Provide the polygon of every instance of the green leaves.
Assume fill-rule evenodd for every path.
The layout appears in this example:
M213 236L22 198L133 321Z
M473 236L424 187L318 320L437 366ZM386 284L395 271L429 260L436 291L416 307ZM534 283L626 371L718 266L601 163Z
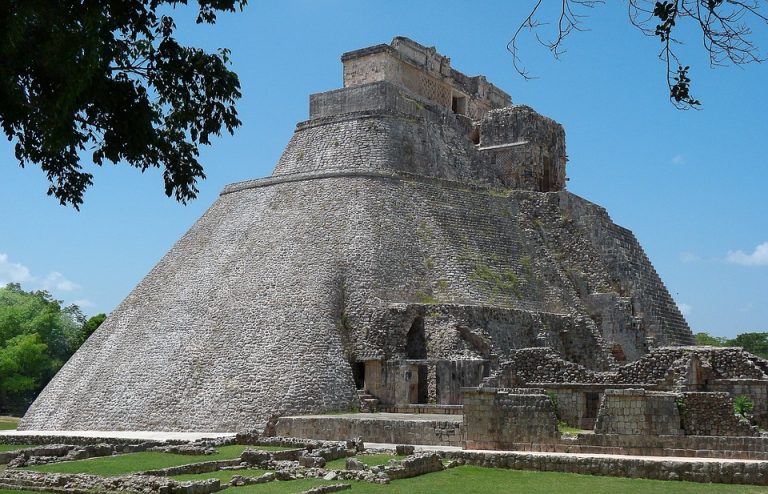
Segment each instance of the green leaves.
M672 28L675 26L675 20L678 11L677 6L677 2L671 2L665 1L663 2L656 2L653 12L654 16L659 18L662 22L656 26L655 34L660 37L661 41L665 42L669 40Z
M0 411L10 408L17 412L23 410L66 361L106 318L103 313L87 320L76 305L63 307L45 291L26 292L17 284L10 284L0 290Z
M680 66L678 68L677 74L674 78L675 83L670 88L670 98L672 99L677 103L693 107L700 106L701 102L690 95L690 80L687 75L690 68L689 66L684 67Z
M157 15L157 9L164 5L186 4L187 0L110 0L102 2L74 2L39 0L0 0L0 125L9 140L15 141L15 156L21 166L39 165L50 182L48 194L77 208L82 204L84 191L93 183L93 174L84 170L81 161L87 150L93 164L126 163L142 171L151 168L163 168L164 192L183 203L197 196L197 180L206 178L199 160L199 145L210 145L212 137L225 130L231 134L241 124L234 104L241 96L238 76L228 69L229 51L209 53L197 48L182 46L172 37L176 27L171 17ZM245 0L197 0L200 8L197 22L215 23L217 11L232 11L245 5Z
M10 394L34 390L47 369L47 365L49 360L46 354L47 346L40 341L39 335L34 333L18 335L6 341L4 345L0 345L0 391Z
M751 332L738 334L735 339L728 339L724 337L714 337L705 332L695 333L696 345L726 346L741 347L747 351L762 358L768 359L768 333L764 332Z

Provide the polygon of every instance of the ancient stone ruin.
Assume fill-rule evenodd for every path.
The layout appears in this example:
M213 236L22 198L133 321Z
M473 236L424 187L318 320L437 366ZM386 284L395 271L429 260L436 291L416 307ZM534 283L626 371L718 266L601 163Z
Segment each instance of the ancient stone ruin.
M214 204L129 295L50 383L21 422L24 429L233 431L263 427L274 416L365 408L400 412L471 404L464 414L467 441L490 446L515 442L477 428L472 413L508 410L491 420L527 416L542 443L556 442L555 413L545 393L558 395L560 417L575 426L636 433L713 427L711 418L724 410L716 404L705 418L696 415L699 392L721 393L718 403L736 393L763 397L758 413L765 416L766 363L735 349L686 351L694 342L691 331L632 232L613 223L604 209L566 190L566 153L563 127L526 106L512 104L511 97L481 76L469 77L452 68L449 59L409 39L397 37L390 43L343 54L344 88L310 96L309 120L298 125L271 177L229 185ZM635 427L632 418L678 412L677 416ZM602 410L627 410L626 419L599 419ZM511 410L518 405L543 412L535 417ZM737 431L740 426L723 424L718 431ZM678 407L677 395L692 406Z

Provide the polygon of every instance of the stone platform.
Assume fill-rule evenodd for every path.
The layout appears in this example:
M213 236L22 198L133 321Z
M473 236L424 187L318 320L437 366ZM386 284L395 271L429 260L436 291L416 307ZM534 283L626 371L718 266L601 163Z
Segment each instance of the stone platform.
M18 443L18 439L29 437L50 437L61 438L61 443L73 438L82 439L110 439L133 440L185 442L223 437L234 437L236 433L224 432L182 432L160 431L64 431L42 430L0 430L0 443L6 442L4 438L12 438L9 442Z
M280 417L275 424L275 435L310 439L343 440L361 436L365 442L384 443L432 445L461 447L464 420L461 415L388 413L352 413L332 415L308 415Z

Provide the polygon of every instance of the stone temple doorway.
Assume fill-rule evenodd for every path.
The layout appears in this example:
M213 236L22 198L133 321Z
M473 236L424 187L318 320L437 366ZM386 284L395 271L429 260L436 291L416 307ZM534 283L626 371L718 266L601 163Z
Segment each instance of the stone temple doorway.
M429 402L428 391L428 368L426 364L412 363L406 375L408 380L408 402L411 404L425 404Z
M424 322L424 317L416 317L413 322L407 334L406 345L406 358L410 360L413 359L427 359L427 353Z
M428 401L428 383L427 350L424 321L423 317L419 316L414 319L407 334L406 343L406 359L413 361L423 361L421 362L410 362L408 374L409 378L408 401L412 404L426 404Z

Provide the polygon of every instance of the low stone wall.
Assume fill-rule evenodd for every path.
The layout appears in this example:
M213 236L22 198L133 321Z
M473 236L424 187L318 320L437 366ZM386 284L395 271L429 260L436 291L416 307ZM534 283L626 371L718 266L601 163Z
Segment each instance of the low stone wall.
M221 490L222 488L219 479L206 479L195 481L176 481L168 478L136 475L130 475L118 477L102 477L94 475L78 474L64 474L46 473L22 470L8 470L0 473L0 489L51 492L65 494L90 494L94 492L115 491L138 492L149 494L208 494Z
M89 458L116 454L140 452L155 448L155 443L149 442L138 444L116 444L102 443L82 445L64 444L46 444L29 448L23 448L13 451L0 452L0 464L8 464L15 467L21 467L30 464L39 464L63 461L80 460Z
M121 438L108 438L77 436L49 435L29 434L27 435L0 435L0 444L37 444L41 445L50 444L89 445L97 443L108 444L116 446L121 445L126 446L139 446L148 448L150 447L189 444L188 440L162 440L164 441Z
M574 438L564 438L556 443L516 442L509 445L509 451L532 452L549 452L583 454L638 455L643 456L710 458L749 460L768 460L768 437L676 436L617 435L613 434L581 434Z
M556 442L561 438L557 426L557 419L552 401L542 390L528 389L517 389L501 390L494 388L480 388L465 391L464 400L464 423L466 438L465 447L471 449L513 449L517 443L541 443Z
M443 470L444 468L442 464L441 457L435 453L427 453L409 456L402 461L399 467L388 469L386 473L391 480L407 478L413 477Z
M463 405L396 405L379 407L379 412L390 413L411 413L434 414L457 415L463 415Z
M711 482L716 483L768 485L768 462L730 461L720 461L697 462L668 460L664 461L628 457L559 455L540 455L522 452L488 453L470 451L442 453L444 457L458 460L466 464L495 468L505 468L521 470L549 471L632 478L642 478L658 480L677 480L707 483Z
M679 395L672 393L652 392L641 389L625 389L621 390L609 389L605 393L601 402L595 426L595 434L658 435L681 435L680 422L680 417L676 400Z
M178 475L207 473L217 471L225 467L231 467L239 465L241 461L239 457L234 459L210 461L189 464L142 472L141 475L152 476L160 476L165 477Z
M733 399L726 393L696 392L689 392L682 395L682 426L686 434L693 435L720 436L759 436L758 428L753 427L748 423L740 420L734 413Z
M300 438L334 440L344 440L360 437L368 442L383 443L461 446L463 438L463 426L460 417L448 415L433 419L424 419L423 414L420 420L397 419L396 413L387 418L377 418L367 414L359 414L360 418L353 415L333 416L310 416L280 417L274 424L275 435Z
M669 456L711 458L725 458L759 460L768 460L768 437L686 436L611 435L605 434L580 434L576 439L569 441L563 441L558 448L551 448L546 451L555 451L577 453L589 453L635 455Z
M750 397L754 404L753 414L756 421L763 427L768 427L768 383L764 380L736 379L721 379L707 385L706 391L727 393L732 397L736 397L742 395Z

